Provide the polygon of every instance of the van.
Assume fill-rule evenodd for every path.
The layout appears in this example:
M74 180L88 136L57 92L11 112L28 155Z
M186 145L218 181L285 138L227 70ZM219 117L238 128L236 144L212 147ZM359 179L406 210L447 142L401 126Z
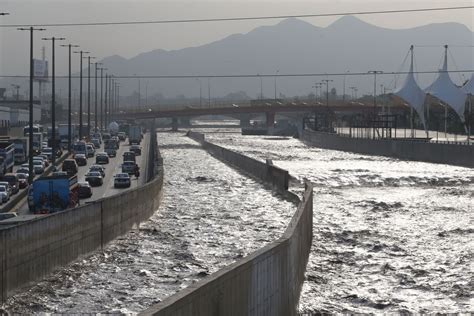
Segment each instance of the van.
M10 185L12 192L12 194L14 194L18 193L19 189L19 179L17 175L13 173L8 173L1 177L1 181L8 182Z
M77 174L78 170L78 166L75 160L73 159L65 159L62 166L62 171L63 171L67 172L68 176L71 176Z

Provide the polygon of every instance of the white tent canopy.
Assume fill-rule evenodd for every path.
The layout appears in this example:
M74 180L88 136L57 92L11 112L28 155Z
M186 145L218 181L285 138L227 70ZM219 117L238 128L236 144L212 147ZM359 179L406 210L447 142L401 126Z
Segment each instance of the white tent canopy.
M409 72L403 86L399 89L394 92L394 94L402 99L410 106L414 108L418 115L426 131L427 129L425 117L424 112L424 106L426 95L424 91L420 88L416 81L414 77L413 70L413 58L412 58Z
M442 69L440 69L438 77L429 87L425 89L425 92L435 97L450 106L458 115L463 123L465 122L464 112L465 110L465 105L467 94L453 83L447 71L447 47L446 49L444 63Z

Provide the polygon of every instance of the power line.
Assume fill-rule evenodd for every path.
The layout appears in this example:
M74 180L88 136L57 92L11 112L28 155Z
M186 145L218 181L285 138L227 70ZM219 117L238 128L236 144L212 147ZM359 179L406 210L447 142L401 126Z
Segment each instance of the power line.
M215 78L244 78L275 77L275 74L242 74L238 75L230 74L225 74L221 75L114 75L115 78L126 79L170 79ZM351 72L349 73L343 72L341 73L298 73L278 74L278 77L311 77L344 76L371 76L374 75L366 72ZM384 76L391 75L405 75L410 73L408 72L396 71L390 72L386 72L386 71L378 75ZM474 69L463 69L461 70L448 70L447 73L473 73ZM434 70L430 71L414 71L413 74L435 74L441 72L438 70ZM0 75L0 78L28 78L27 75ZM69 78L65 75L60 76L56 75L56 78ZM81 78L78 76L73 76L70 78Z
M1 28L22 27L26 26L43 27L57 27L80 26L103 26L126 25L155 24L184 23L215 22L238 21L261 20L296 18L303 18L326 17L336 16L355 15L391 14L400 13L426 12L456 10L474 9L474 6L455 6L453 7L423 8L415 9L384 10L378 11L355 11L351 12L329 13L312 14L290 15L261 16L251 17L240 17L220 18L198 19L161 20L139 21L128 21L106 22L65 23L55 23L33 24L8 24L0 25Z

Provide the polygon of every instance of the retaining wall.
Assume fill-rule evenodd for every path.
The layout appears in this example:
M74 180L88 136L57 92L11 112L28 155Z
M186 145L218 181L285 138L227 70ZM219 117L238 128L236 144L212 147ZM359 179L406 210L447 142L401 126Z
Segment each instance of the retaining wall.
M296 315L298 302L312 240L313 198L313 187L307 182L302 200L282 238L253 253L248 256L196 283L144 311L141 315L176 316L207 316L278 315L286 316Z
M156 168L157 173L153 180L141 187L126 191L122 194L102 199L80 207L49 215L12 227L0 230L0 297L3 302L18 289L46 276L56 268L66 264L76 259L80 256L103 247L117 237L124 234L134 226L147 219L158 209L162 197L163 171L162 166L153 165L160 158L156 156L153 160L149 160L147 168ZM157 152L156 136L151 133L149 151Z
M187 136L198 142L212 155L216 158L232 165L235 167L244 171L256 178L271 185L276 190L280 192L284 192L288 190L289 184L289 175L288 171L275 166L269 160L265 163L251 158L214 144L210 143L205 140L205 135L200 133L189 131Z
M379 140L343 137L335 134L324 133L305 130L302 135L302 140L306 143L321 148L346 151L363 154L385 156L408 160L447 164L474 168L474 145L468 145L442 144L422 142L393 140Z

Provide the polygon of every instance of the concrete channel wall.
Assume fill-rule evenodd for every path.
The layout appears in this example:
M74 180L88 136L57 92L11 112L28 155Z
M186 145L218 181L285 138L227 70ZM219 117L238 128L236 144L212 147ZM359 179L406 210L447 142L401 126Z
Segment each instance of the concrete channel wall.
M307 182L303 197L289 225L281 238L244 258L177 293L141 313L143 315L172 316L224 316L265 315L286 316L296 315L298 303L312 241L313 199L313 186Z
M244 171L256 178L271 185L276 190L279 192L284 192L288 190L289 184L289 175L288 171L275 166L269 161L265 163L251 158L241 154L211 143L206 141L204 134L190 131L188 133L188 137L198 142L212 155L216 158L232 165L239 169Z
M355 138L343 137L339 135L305 130L302 136L302 140L309 145L327 149L346 151L363 154L384 156L397 158L407 160L446 164L474 168L474 145L466 145L444 144L410 141L392 140L379 140Z
M216 145L206 142L204 135L199 133L189 132L188 136L198 141L214 156L246 172L256 178L269 183L281 190L285 190L287 194L298 201L297 210L282 237L248 256L196 283L142 312L143 315L174 316L200 316L285 315L296 315L302 285L312 243L313 205L313 188L310 183L306 183L302 201L294 194L287 192L289 175L287 171L231 151Z
M0 230L0 297L3 302L18 289L46 276L56 268L69 263L81 256L97 249L103 248L108 242L125 233L139 223L148 219L158 208L162 197L163 167L154 165L161 160L157 152L156 133L151 133L149 150L154 153L154 159L149 160L147 168L152 168L157 171L155 177L143 186L135 189L126 191L122 194L108 197L80 207L44 216L17 226Z

